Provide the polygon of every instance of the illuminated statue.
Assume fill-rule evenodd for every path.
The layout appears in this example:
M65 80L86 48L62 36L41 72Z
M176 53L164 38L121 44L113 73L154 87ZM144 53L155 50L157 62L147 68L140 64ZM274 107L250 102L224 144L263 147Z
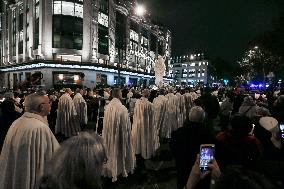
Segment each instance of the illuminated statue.
M154 67L155 73L155 84L160 87L163 86L163 77L165 74L165 63L164 63L165 61L163 57L161 56L160 55L155 63L155 69Z

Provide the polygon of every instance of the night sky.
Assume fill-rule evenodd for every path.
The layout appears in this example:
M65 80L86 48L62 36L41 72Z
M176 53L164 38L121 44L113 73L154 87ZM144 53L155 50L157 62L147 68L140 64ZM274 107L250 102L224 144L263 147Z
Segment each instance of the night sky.
M162 23L172 31L172 55L182 55L186 53L201 51L206 51L210 58L220 57L234 64L238 58L239 59L248 46L248 43L262 33L272 30L273 24L278 17L280 12L283 7L279 6L281 1L275 0L143 0L148 12L150 12L152 18Z

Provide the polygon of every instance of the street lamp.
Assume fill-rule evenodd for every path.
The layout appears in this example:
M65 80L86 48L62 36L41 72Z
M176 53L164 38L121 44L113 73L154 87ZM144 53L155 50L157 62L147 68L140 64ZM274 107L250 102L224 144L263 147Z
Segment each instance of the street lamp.
M135 12L137 16L142 17L143 17L144 13L145 15L146 10L144 6L140 4L138 4L135 9Z

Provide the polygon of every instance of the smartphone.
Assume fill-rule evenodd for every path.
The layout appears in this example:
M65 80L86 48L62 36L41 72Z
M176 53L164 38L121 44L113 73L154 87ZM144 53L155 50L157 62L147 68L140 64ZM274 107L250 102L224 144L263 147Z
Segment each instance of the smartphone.
M280 123L279 126L281 134L281 138L284 139L284 123Z
M216 144L201 144L200 147L200 158L199 167L202 173L203 172L209 170L208 164L214 159L215 145Z

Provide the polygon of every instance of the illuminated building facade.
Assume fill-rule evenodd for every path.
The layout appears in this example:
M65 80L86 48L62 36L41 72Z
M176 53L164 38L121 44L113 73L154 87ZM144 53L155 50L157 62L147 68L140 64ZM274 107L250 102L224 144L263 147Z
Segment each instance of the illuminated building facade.
M39 84L49 88L56 84L81 84L93 88L95 84L100 83L111 85L117 84L119 78L122 84L136 84L142 78L144 84L148 84L150 79L154 77L154 68L155 60L159 55L166 56L166 62L170 61L171 51L171 32L158 24L154 24L147 15L140 17L134 13L135 3L129 0L16 0L11 3L5 0L0 2L1 15L0 20L0 61L1 81L0 86L4 86L10 88L21 83L35 73L39 73L42 78Z
M172 57L170 66L169 75L171 77L173 77L177 85L180 85L195 86L199 84L209 85L211 82L213 78L210 74L210 61L206 60L203 53L198 53L200 54L192 54L180 56Z

